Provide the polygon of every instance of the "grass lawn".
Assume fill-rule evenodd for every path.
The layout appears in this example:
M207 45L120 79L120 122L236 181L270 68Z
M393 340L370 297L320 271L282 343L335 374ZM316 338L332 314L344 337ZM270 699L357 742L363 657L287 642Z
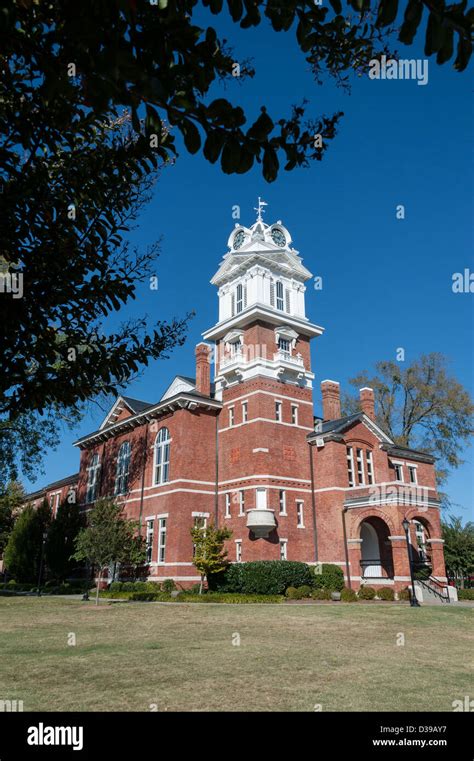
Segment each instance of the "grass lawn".
M324 711L390 711L403 710L452 711L452 701L473 694L471 621L473 611L467 608L425 607L418 609L393 604L267 605L193 605L102 602L98 608L75 599L0 598L0 699L24 700L24 711L91 710L118 711L147 711L155 703L158 711L195 710L272 710L313 711L318 703ZM70 632L76 635L76 646L67 645ZM406 644L396 645L402 633ZM240 634L240 646L232 644Z

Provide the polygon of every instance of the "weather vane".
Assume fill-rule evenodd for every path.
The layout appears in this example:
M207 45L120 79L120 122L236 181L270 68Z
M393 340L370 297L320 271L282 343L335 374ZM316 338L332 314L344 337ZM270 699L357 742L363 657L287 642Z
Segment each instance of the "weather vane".
M258 199L258 208L254 206L254 209L257 213L257 219L258 223L263 221L262 216L262 212L264 211L263 207L268 205L267 202L263 201L259 196Z

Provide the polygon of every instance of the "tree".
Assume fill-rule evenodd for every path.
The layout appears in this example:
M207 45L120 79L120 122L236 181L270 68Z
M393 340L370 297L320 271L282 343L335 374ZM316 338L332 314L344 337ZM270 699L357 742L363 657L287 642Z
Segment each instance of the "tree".
M46 501L36 509L31 505L27 505L21 513L15 523L7 544L4 555L4 564L9 573L16 581L32 583L37 580L43 547L43 533L48 530L51 520L51 511Z
M450 522L442 522L442 534L444 541L444 553L447 572L449 576L453 576L457 581L460 587L464 588L464 578L473 574L474 570L474 522L468 522L463 526L460 517L451 517Z
M242 108L221 97L210 99L209 92L216 84L249 78L255 73L248 62L242 61L212 27L200 28L195 16L206 7L215 15L226 11L242 32L267 20L275 33L295 31L297 42L317 81L327 72L346 87L350 71L367 72L370 61L387 53L399 7L397 0L381 0L376 15L371 0L352 0L346 13L340 0L330 0L331 9L305 0L170 0L81 0L5 0L0 17L0 189L2 201L2 257L0 275L11 288L0 300L2 371L0 375L0 452L28 463L36 442L30 438L25 451L16 432L27 427L30 414L77 414L83 402L100 392L117 394L138 370L184 341L187 317L149 326L146 319L126 323L114 332L100 322L135 297L137 284L151 276L159 245L153 241L145 252L131 252L125 237L145 201L159 170L168 165L176 154L175 136L179 131L190 154L200 151L210 163L220 162L223 173L245 173L257 162L269 183L277 177L282 159L286 172L323 158L343 113L307 118L305 104L294 106L288 115L271 117L264 105L258 118L250 126ZM406 0L399 9L406 8L399 39L411 44L426 10L429 14L425 55L436 53L438 64L450 60L457 40L456 69L464 70L471 54L472 10L466 12L464 3L446 6L439 0ZM15 295L12 287L15 278L24 283ZM42 420L35 419L35 431L42 429ZM48 441L39 434L38 445ZM10 461L10 477L16 472Z
M26 495L22 484L16 481L10 481L8 484L0 489L0 558L3 554L16 519L17 518L21 508L24 504Z
M422 356L405 367L399 363L390 361L381 361L376 364L377 375L372 376L365 371L348 382L357 388L368 386L374 389L376 418L381 428L389 434L396 444L420 450L437 458L437 473L439 485L446 480L449 468L458 468L462 463L462 452L473 432L474 426L473 422L474 406L467 390L453 377L448 374L446 358L437 352ZM347 415L359 409L359 402L355 397L346 396L344 400L344 411Z
M226 570L229 563L227 556L227 552L224 548L224 542L232 536L232 532L227 528L220 529L211 524L209 527L192 527L191 534L195 548L195 552L193 560L194 565L199 572L201 577L200 588L199 592L202 593L204 579L212 575L218 574Z
M97 501L88 516L88 525L80 531L75 541L75 551L73 558L79 561L87 561L96 569L96 606L98 602L98 597L103 571L114 563L128 564L135 567L145 563L145 541L142 536L137 535L138 523L124 518L122 514L123 506L117 505L111 498L105 498Z
M84 513L80 511L77 504L72 504L65 500L58 508L55 518L52 522L49 532L45 550L47 567L53 576L60 580L66 579L77 567L77 563L72 558L75 548L75 542L79 532L87 525Z

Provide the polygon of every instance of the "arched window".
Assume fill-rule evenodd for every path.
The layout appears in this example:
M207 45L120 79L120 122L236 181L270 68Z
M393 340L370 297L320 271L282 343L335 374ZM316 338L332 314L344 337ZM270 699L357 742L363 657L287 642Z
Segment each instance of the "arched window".
M154 460L154 485L159 485L169 481L170 446L170 438L169 431L166 427L162 427L158 433L155 442L154 451L155 449Z
M129 470L130 466L131 450L130 443L127 441L122 443L118 452L116 473L115 486L115 494L118 495L125 494L128 490Z
M92 457L87 469L88 475L86 498L86 503L91 503L95 501L97 494L99 482L100 460L99 454L95 453Z

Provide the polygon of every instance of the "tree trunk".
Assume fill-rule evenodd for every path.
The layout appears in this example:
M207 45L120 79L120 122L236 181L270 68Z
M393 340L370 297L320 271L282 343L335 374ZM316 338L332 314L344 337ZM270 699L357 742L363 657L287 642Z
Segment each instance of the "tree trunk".
M203 587L203 583L204 577L205 576L201 575L200 587L199 592L200 596L202 593Z
M95 604L98 605L99 595L99 588L101 580L102 570L99 570L98 579L97 577L96 586L96 597Z

